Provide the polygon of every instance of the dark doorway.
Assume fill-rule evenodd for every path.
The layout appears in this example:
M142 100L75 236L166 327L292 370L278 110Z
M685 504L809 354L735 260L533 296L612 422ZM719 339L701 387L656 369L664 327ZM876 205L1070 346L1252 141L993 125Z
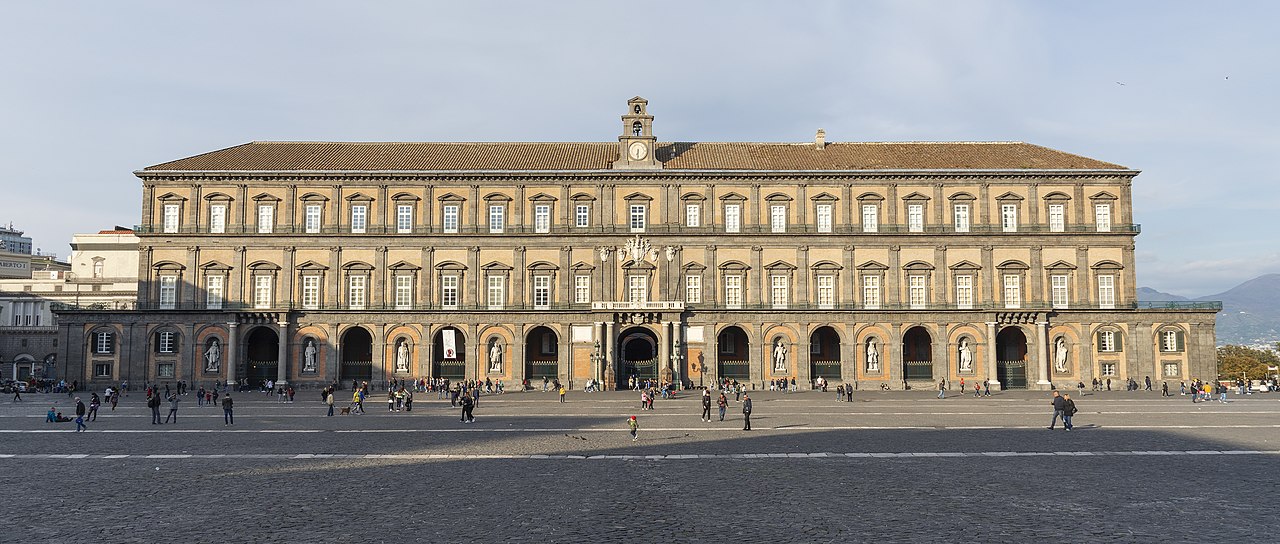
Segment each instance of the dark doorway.
M717 337L717 366L720 379L735 379L741 381L748 380L750 376L749 358L750 348L748 336L740 327L730 326L722 330Z
M363 382L372 380L372 338L369 332L362 327L352 327L343 334L341 341L341 360L340 379L345 382L354 380Z
M619 363L620 370L617 375L619 389L626 389L628 382L628 378L634 377L640 380L651 379L657 381L659 364L658 357L658 339L652 332L644 328L637 327L625 330L619 337L620 355L621 359Z
M1027 341L1025 334L1018 326L1003 328L997 335L997 379L1004 389L1027 389L1027 371L1026 367Z
M841 365L840 338L838 334L832 327L824 326L814 331L810 338L810 377L815 379L820 377L829 380L839 380L841 376Z
M440 377L455 381L465 379L465 337L461 331L453 327L447 327L437 332L433 338L433 353L432 372L433 377ZM445 339L447 331L451 331L454 339L454 344L449 352L446 352Z
M531 382L545 379L552 380L558 379L558 338L554 331L544 326L539 326L530 331L527 336L525 350L525 375Z
M917 326L910 329L903 335L903 375L906 380L926 380L931 381L933 377L932 346L931 336L925 328Z
M258 327L249 334L246 340L246 354L247 358L246 375L250 387L261 387L268 380L273 380L277 379L279 339L277 333L269 327Z

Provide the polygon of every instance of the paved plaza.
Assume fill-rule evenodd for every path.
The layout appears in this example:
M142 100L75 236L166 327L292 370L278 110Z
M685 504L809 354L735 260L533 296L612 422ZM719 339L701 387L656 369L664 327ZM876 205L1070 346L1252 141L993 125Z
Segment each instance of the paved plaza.
M419 393L413 411L390 413L377 394L366 403L367 414L327 417L316 390L304 390L288 405L259 393L235 393L235 425L224 425L221 408L198 407L190 395L182 400L178 424L152 425L143 397L135 391L113 412L107 405L86 433L74 433L75 423L44 423L49 405L72 415L73 403L64 395L26 394L22 403L0 403L0 465L7 476L3 540L45 542L318 542L500 541L523 542L705 542L1002 541L1275 541L1272 507L1280 496L1273 474L1280 461L1280 394L1230 395L1228 403L1192 403L1189 396L1162 398L1158 392L1099 392L1078 397L1075 431L1050 430L1046 392L1006 392L979 399L954 393L940 401L934 392L858 392L850 404L831 394L754 392L753 431L743 432L739 403L731 401L725 422L702 422L697 394L656 402L654 411L640 411L638 392L570 393L563 405L553 393L533 392L481 397L474 425L459 422L459 411L430 393ZM635 414L640 422L639 441L632 442L624 419Z

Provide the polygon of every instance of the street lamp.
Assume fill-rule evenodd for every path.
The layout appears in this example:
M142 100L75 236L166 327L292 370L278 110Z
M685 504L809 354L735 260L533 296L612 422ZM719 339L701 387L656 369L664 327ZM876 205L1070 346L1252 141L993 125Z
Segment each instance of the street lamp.
M680 363L682 359L680 339L673 340L672 352L670 356L675 380L679 385L679 389L683 389L683 381L680 374Z
M600 353L600 342L598 339L594 341L593 350L590 356L590 359L592 363L593 373L598 387L603 391L603 384L601 384L601 361L602 357Z
M67 281L73 285L75 290L74 301L74 308L78 310L79 308L79 304L78 300L79 296L79 283L75 280L77 280L77 276L75 272L68 271L64 275Z

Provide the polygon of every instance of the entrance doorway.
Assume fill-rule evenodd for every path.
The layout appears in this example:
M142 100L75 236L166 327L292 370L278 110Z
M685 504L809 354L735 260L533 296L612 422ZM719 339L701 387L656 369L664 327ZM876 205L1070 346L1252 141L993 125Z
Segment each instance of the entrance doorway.
M910 329L903 335L903 375L905 380L919 380L932 381L933 373L932 350L932 343L930 333L923 327L916 326Z
M620 370L617 375L619 389L626 389L628 382L628 378L634 377L641 381L648 379L657 381L659 368L658 351L658 340L655 334L647 329L640 327L625 330L619 337L619 342L621 359L619 362Z
M1005 328L997 334L997 379L1005 389L1027 389L1027 370L1026 366L1027 344L1026 336L1019 327L1014 326Z
M749 339L744 330L736 326L730 326L722 330L717 337L717 366L719 379L735 379L741 381L749 380L750 376L749 356L750 352Z
M825 326L815 330L810 339L810 374L813 379L821 377L827 380L840 380L841 374L840 337L833 327Z
M558 379L558 337L552 329L544 326L539 326L530 331L527 336L525 350L525 375L530 382Z
M432 376L444 378L455 381L464 379L466 366L465 357L465 337L460 329L452 327L446 327L437 332L433 338L433 349ZM452 334L453 342L450 351L446 353L445 336Z
M255 329L247 336L247 365L246 376L250 387L260 387L268 380L273 380L277 379L279 338L276 332L272 328L263 326Z
M362 327L352 327L345 332L341 339L341 358L340 381L370 381L372 377L372 337L368 331Z

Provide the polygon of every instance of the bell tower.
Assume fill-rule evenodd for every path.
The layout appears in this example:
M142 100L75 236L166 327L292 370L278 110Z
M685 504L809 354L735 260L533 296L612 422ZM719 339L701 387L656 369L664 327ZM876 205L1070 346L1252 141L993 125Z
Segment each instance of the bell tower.
M627 101L628 107L627 112L622 116L623 130L619 138L619 158L613 164L613 169L660 169L664 166L655 159L656 139L652 133L652 125L653 117L647 113L647 100L637 96Z

